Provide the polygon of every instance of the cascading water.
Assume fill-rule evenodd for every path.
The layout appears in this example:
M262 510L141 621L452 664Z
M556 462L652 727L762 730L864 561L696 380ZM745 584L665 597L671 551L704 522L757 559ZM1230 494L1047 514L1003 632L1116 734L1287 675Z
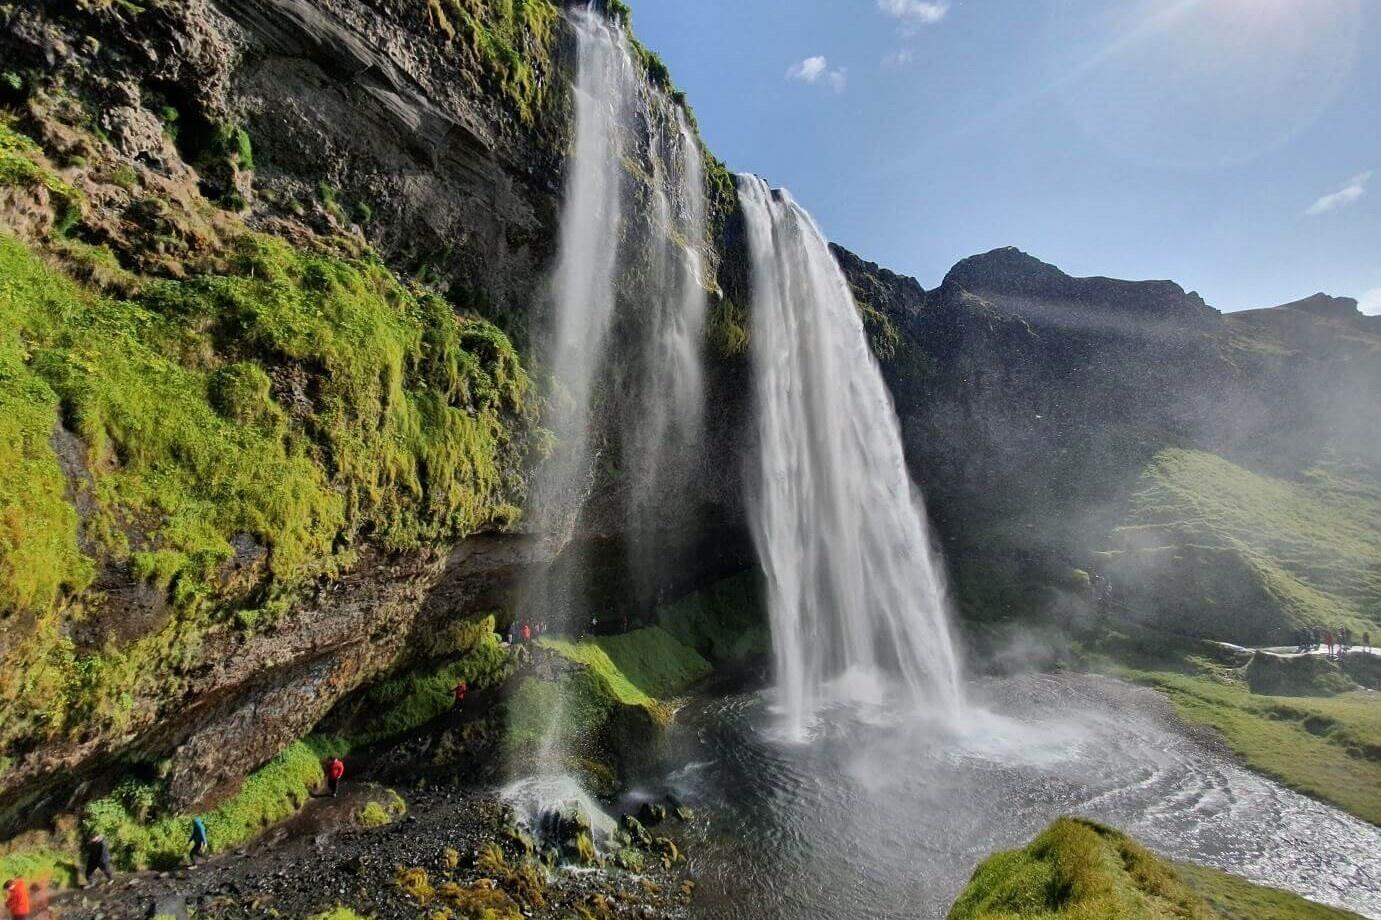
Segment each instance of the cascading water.
M674 107L674 138L659 138L653 143L651 201L652 232L647 236L648 298L634 360L638 367L628 389L637 396L628 406L623 428L623 458L630 482L628 501L629 531L640 535L630 548L630 562L639 598L647 599L660 562L676 556L676 527L691 510L686 506L686 486L692 474L691 461L700 454L704 405L703 339L707 297L700 250L707 231L702 151L680 108Z
M777 689L788 733L797 740L807 735L822 704L843 699L881 701L883 673L898 675L908 705L955 718L961 701L958 662L950 630L944 584L935 559L920 498L907 473L897 418L847 283L815 222L783 191L774 192L757 176L740 176L739 189L752 257L752 351L760 457L750 515L755 544L766 575Z
M594 12L586 10L571 12L578 43L578 74L573 88L574 140L561 218L558 262L552 277L553 324L543 350L553 384L547 421L558 443L555 450L537 470L529 502L534 521L545 538L558 548L568 540L591 487L591 443L593 394L605 359L616 300L615 284L619 246L623 226L621 136L635 97L635 75L622 33ZM584 614L574 607L579 587L569 567L544 567L525 583L519 606L524 616L565 632ZM563 770L561 743L564 700L558 692L555 707L543 714L536 774L543 777L559 776Z
M705 239L705 196L701 149L678 106L646 82L635 66L622 29L590 9L569 12L577 40L578 70L573 89L574 134L561 218L558 260L551 278L552 319L539 346L551 383L545 422L555 435L556 448L536 472L529 501L530 521L557 552L570 544L597 478L598 461L607 439L634 448L636 463L625 463L631 517L643 516L674 483L675 460L698 442L702 399L701 343L706 297L700 273L698 249ZM534 571L524 585L518 604L520 618L546 624L554 632L581 633L590 616L581 565L558 563ZM577 785L563 774L568 757L561 675L553 673L558 689L537 715L541 740L535 762L526 751L518 770L530 778L509 790L514 802L543 801ZM637 414L619 413L620 405L638 406Z
M623 224L621 136L636 95L635 74L622 32L591 11L572 11L578 43L578 72L574 90L575 138L562 211L558 263L552 279L555 324L544 354L557 390L548 420L560 447L538 472L531 506L540 514L545 532L564 542L589 488L592 393L604 360L616 301L615 286L617 261Z

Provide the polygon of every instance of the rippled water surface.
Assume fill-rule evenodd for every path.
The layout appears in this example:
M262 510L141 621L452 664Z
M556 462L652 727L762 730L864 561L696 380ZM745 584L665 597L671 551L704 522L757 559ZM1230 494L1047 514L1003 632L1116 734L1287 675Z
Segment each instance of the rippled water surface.
M983 702L958 735L840 719L851 728L828 731L808 745L773 741L775 719L762 695L742 695L707 702L682 713L676 762L691 764L671 776L671 785L705 813L704 836L691 850L698 917L858 919L862 918L942 917L978 862L991 851L1023 844L1059 814L1082 814L1123 828L1161 854L1202 863L1381 919L1381 830L1245 770L1204 733L1187 729L1154 692L1099 678L1069 675L1018 677L974 688Z

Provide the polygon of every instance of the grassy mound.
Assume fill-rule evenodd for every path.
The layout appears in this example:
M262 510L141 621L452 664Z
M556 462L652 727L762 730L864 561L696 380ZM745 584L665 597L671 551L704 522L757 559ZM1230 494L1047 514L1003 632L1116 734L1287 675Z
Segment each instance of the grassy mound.
M1257 886L1214 870L1179 866L1157 857L1120 832L1083 819L1061 818L1023 849L996 853L981 864L947 916L952 920L1061 920L1286 920L1343 920L1357 915L1317 905L1287 893Z
M574 640L549 636L536 643L540 651L555 655L566 666L544 676L529 676L521 680L510 697L506 741L511 756L522 757L542 744L554 717L558 720L562 749L574 753L573 767L589 775L590 780L602 786L612 782L615 764L630 765L642 763L671 716L662 700L681 692L713 671L711 664L660 627L650 627L619 635Z
M723 580L660 608L657 613L657 624L682 645L694 650L705 659L722 664L742 663L767 655L770 645L760 574L747 572Z
M1361 470L1315 468L1294 479L1280 479L1250 471L1208 452L1164 450L1147 467L1131 500L1127 523L1113 534L1119 548L1108 564L1115 584L1134 588L1131 607L1166 628L1207 637L1260 644L1291 643L1294 629L1302 625L1333 629L1346 625L1358 636L1365 630L1381 634L1381 516L1381 489L1374 474Z

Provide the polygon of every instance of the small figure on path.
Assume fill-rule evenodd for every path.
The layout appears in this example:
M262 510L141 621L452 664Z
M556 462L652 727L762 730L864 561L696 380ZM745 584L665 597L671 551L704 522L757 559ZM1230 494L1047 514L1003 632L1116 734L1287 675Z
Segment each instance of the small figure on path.
M453 705L453 710L458 712L462 710L468 689L466 681L462 679L456 683L453 689L454 702Z
M525 622L522 627L521 632L521 638L523 643L525 644L531 641L532 635L531 625Z
M30 914L30 905L28 889L23 879L13 879L5 883L4 888L6 895L6 907L12 920L27 920Z
M195 816L192 822L190 839L191 847L189 855L189 865L193 867L197 866L197 859L205 854L208 848L209 841L206 827L201 816Z
M337 757L332 757L328 763L326 771L329 791L332 797L337 797L340 782L344 775L345 770L345 766L342 760Z
M1371 636L1369 631L1364 631L1362 635L1363 648L1369 653L1371 650Z
M111 868L111 858L109 848L101 834L95 834L88 839L86 851L85 867L86 887L95 884L95 873L99 870L105 874L107 882L113 881L113 874Z

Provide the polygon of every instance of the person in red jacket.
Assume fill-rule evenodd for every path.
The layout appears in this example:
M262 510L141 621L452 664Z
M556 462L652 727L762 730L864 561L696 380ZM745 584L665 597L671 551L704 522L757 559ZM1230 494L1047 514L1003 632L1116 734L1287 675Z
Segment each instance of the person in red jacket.
M333 797L337 796L339 784L344 775L345 770L345 766L342 760L337 757L332 757L328 763L327 768L327 772L328 786L330 793Z
M462 679L456 683L453 691L454 697L453 709L458 712L462 709L468 688L466 682Z
M6 899L6 906L12 920L26 920L30 914L30 905L28 889L23 879L15 879L5 883Z
M521 629L521 638L524 644L530 642L532 635L532 630L530 624L524 623Z

